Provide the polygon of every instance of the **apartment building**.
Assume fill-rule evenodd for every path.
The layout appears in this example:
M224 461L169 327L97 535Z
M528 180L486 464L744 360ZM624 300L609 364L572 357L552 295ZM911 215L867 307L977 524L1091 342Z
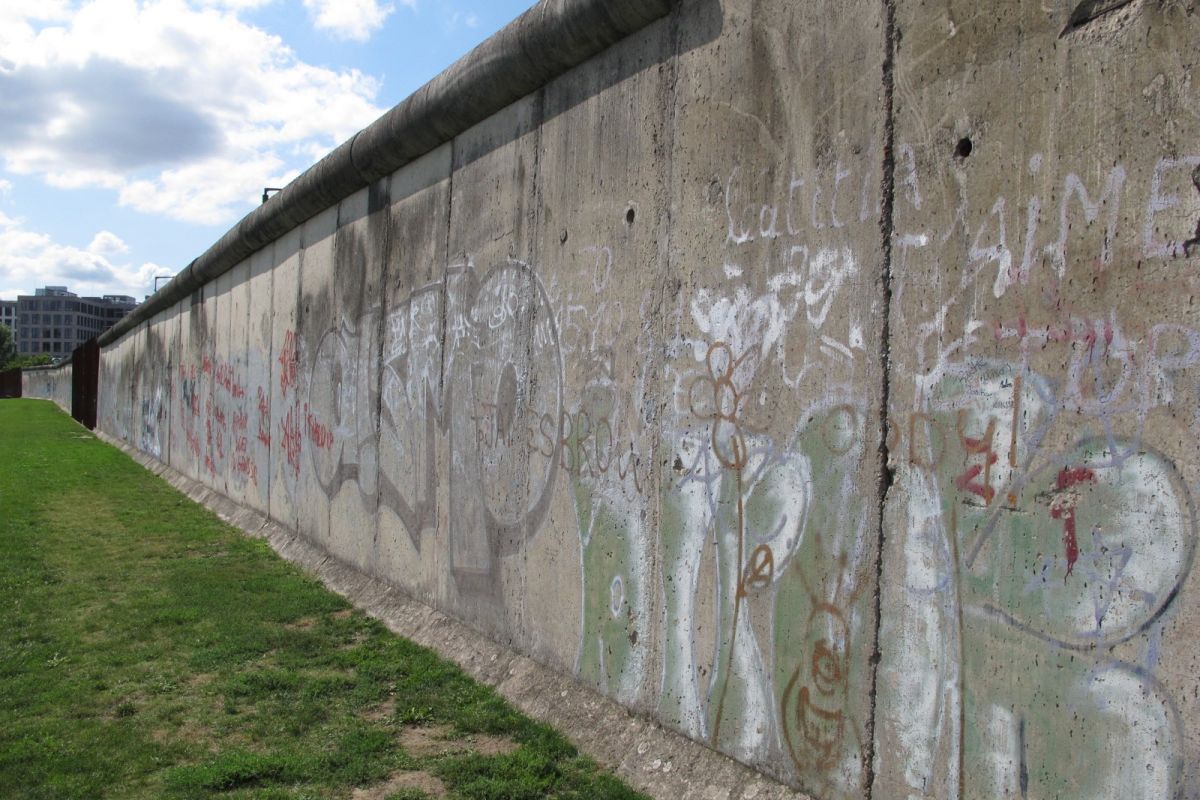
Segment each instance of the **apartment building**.
M17 321L17 302L0 300L0 324L7 327L12 331L14 340L16 339Z
M106 330L136 307L136 299L122 295L107 295L100 297L79 297L63 286L48 286L36 290L35 295L20 295L16 302L16 335L18 351L21 355L48 354L57 359L71 353L77 346Z

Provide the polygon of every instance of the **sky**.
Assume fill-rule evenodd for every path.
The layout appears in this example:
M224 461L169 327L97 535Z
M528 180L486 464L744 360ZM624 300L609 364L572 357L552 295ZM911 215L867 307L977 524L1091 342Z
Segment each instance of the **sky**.
M126 294L141 300L153 291L154 277L177 273L261 201L263 187L281 187L533 4L527 0L0 0L0 299L11 300L44 285L64 285L79 295Z

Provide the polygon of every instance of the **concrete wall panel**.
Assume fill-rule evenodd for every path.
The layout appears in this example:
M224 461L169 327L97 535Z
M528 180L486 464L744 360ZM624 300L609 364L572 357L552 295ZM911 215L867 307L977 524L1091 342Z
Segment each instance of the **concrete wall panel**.
M547 482L549 501L524 549L523 636L519 646L550 664L575 673L581 681L647 713L656 710L662 678L660 577L655 539L660 491L653 422L662 403L662 303L669 207L664 155L668 146L671 69L653 67L672 51L671 28L664 22L650 27L548 85L543 93L544 121L538 132L537 220L534 273L546 306L532 319L534 347L530 382L546 389L539 405L524 412L520 426L528 428L529 474ZM494 400L481 420L485 437L512 436L514 427L500 400ZM627 74L618 92L603 92L603 80L612 74Z
M245 381L248 421L247 429L246 466L247 477L246 504L263 513L269 512L269 492L271 484L271 400L273 392L272 369L273 268L276 248L272 244L252 256L246 284L247 319L246 324Z
M216 367L219 390L228 403L228 448L230 452L227 469L228 494L240 504L256 507L251 498L257 498L257 472L251 443L255 393L250 383L248 347L250 300L250 281L251 259L246 259L230 271L228 345Z
M127 339L122 357L124 375L120 388L122 401L116 409L123 435L122 439L136 447L143 437L143 433L146 426L141 419L142 401L144 386L153 381L153 376L144 370L145 364L144 356L146 349L149 320L140 324Z
M439 495L437 442L445 436L441 406L443 386L442 361L444 284L450 203L451 147L448 143L392 176L389 186L392 247L381 298L382 310L379 438L378 443L378 521L372 572L423 598L436 598L448 573L445 565L447 526L440 516L446 513L445 499Z
M1196 650L1195 516L1198 334L1194 261L1200 156L1196 103L1189 65L1200 24L1185 4L1134 2L1072 24L1073 3L1021 2L988 9L967 2L899 3L897 7L894 246L889 453L898 478L888 502L889 538L882 569L887 584L879 697L879 791L886 795L1009 797L1193 797L1197 791Z
M318 218L306 226L302 276L304 296L303 354L301 360L301 380L305 391L303 437L307 460L303 465L328 507L323 513L339 522L313 534L327 537L329 550L364 571L374 560L378 473L379 370L383 274L387 259L387 181L363 190L342 201L333 216ZM320 499L313 512L321 514ZM310 233L318 241L308 245Z
M282 525L298 530L298 511L297 502L301 463L301 443L300 430L295 421L300 412L300 346L296 333L299 320L301 249L301 231L297 227L274 244L274 259L276 266L272 269L271 359L268 363L270 370L270 481L269 504L270 516Z
M198 479L203 464L202 449L202 424L203 404L200 393L200 370L201 366L197 342L201 336L199 316L202 312L203 291L196 291L178 303L179 320L175 398L175 407L172 418L173 426L172 440L175 456L171 466Z
M661 427L662 519L658 530L665 609L663 690L658 712L670 725L821 797L862 797L871 770L871 717L877 551L883 290L879 282L883 257L878 215L886 121L879 79L886 50L882 3L724 2L720 38L678 56L669 168L671 218L661 346L668 347ZM696 3L681 10L681 28L699 27L710 10Z
M101 351L99 372L98 405L98 427L123 441L128 441L126 429L120 414L122 405L129 402L124 357L132 337L127 337Z
M161 416L160 422L162 450L162 460L171 464L176 448L174 434L178 409L178 375L181 319L180 304L176 304L158 315L157 330L163 344L163 380L165 387L161 400L162 406L159 412Z
M216 490L228 496L236 495L239 481L235 479L234 465L235 460L234 424L236 405L230 379L232 351L230 339L234 314L233 285L240 269L245 275L243 263L217 277L213 307L215 311L213 337L203 372L208 381L211 406L211 446L215 467L212 484Z
M136 447L159 460L165 461L169 457L170 443L170 420L172 372L169 351L170 330L178 325L177 318L168 310L154 316L145 327L145 342L138 371L140 377L138 383L138 407L136 413L138 424Z
M535 268L538 156L538 127L542 113L542 95L536 92L459 136L454 141L447 264L443 280L442 409L445 433L436 443L439 484L445 488L449 567L440 591L442 601L455 612L476 621L487 632L505 643L521 639L525 627L523 548L535 529L529 514L535 495L545 491L543 476L530 474L527 417L542 399L532 382L531 362L543 355L533 338L533 309L545 306ZM513 420L513 443L491 443L479 436L477 421L496 400L502 385L515 416L517 395L527 400Z
M118 342L101 349L98 367L97 408L97 427L115 437L116 430L112 414L112 408L117 399L114 389L113 376L117 361Z
M184 373L182 368L183 354L183 344L182 340L187 300L183 300L175 303L166 313L163 334L167 343L166 349L169 367L168 381L169 387L168 399L169 405L165 413L168 427L167 436L167 463L173 466L179 463L186 451L187 443L182 431L180 420L184 409L181 396Z
M196 368L196 391L199 415L194 421L196 438L198 443L199 480L213 489L224 485L224 475L220 467L223 463L223 431L217 416L218 409L214 401L213 363L217 346L217 338L220 327L218 316L219 281L210 281L193 299L191 310L191 350Z
M301 229L299 297L294 331L298 349L298 382L293 402L284 419L285 435L297 461L295 465L296 494L294 499L300 533L315 543L327 547L342 560L350 561L350 552L344 548L347 539L332 540L329 514L330 498L323 487L325 456L333 447L332 431L336 425L336 399L342 387L350 385L340 379L344 363L349 370L348 360L319 364L318 354L328 332L337 329L343 318L334 299L337 270L335 240L339 208L333 207L306 222ZM319 391L325 380L334 385L333 393ZM346 273L361 269L360 265L346 264Z

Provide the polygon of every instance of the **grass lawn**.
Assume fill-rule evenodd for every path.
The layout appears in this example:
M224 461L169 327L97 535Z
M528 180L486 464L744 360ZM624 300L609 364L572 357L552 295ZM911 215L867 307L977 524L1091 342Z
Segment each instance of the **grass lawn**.
M391 800L444 796L470 798L632 798L640 796L600 769L552 729L530 720L435 653L398 638L277 556L261 541L248 539L116 450L93 437L46 401L0 400L0 798L349 798Z

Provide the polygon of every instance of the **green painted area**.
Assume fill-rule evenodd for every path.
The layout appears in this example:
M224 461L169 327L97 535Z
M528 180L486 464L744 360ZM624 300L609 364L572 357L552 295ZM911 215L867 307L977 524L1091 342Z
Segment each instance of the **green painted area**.
M641 585L639 575L632 568L633 546L622 518L601 503L591 509L590 533L584 551L584 574L588 589L584 595L584 614L579 673L587 683L621 699L629 700L638 688L631 672L631 664L637 647L646 648L645 639L638 645L638 624L644 620L644 610L636 607Z
M614 418L617 397L611 387L593 386L584 391L580 412L576 414L564 447L576 520L583 550L584 607L577 675L588 685L625 702L632 701L640 688L640 661L647 647L644 626L648 624L642 573L646 560L638 558L639 538L630 526L637 524L635 504L627 497L623 483L634 481L630 474L622 481L611 461L613 442L610 425L592 422Z
M659 708L663 716L729 753L783 759L802 785L825 796L859 796L863 778L865 704L849 687L867 685L870 675L870 626L874 563L868 499L854 489L864 452L865 420L862 411L847 405L817 411L790 441L778 442L757 434L744 437L748 450L740 466L720 463L703 442L689 440L679 443L680 461L664 484L661 525L667 619L664 683Z
M1171 697L1145 667L1128 661L1154 652L1155 628L1192 566L1196 520L1187 488L1171 463L1142 443L1084 426L1065 448L1040 444L1040 432L1056 421L1039 398L1054 396L1041 378L1011 365L980 363L970 376L945 379L934 391L934 409L910 428L909 469L924 471L936 480L942 541L926 555L947 577L927 598L947 597L956 613L943 619L961 635L961 719L951 726L961 729L961 761L968 797L1010 796L1080 798L1177 795L1181 785L1180 720Z
M517 713L497 695L430 651L399 639L278 557L263 542L246 538L117 451L86 432L46 401L0 401L0 436L6 465L0 473L0 718L0 796L7 798L349 798L355 787L377 786L397 774L424 772L442 782L452 798L633 798L639 796L584 758L558 733ZM401 735L421 727L451 742L441 754L406 748ZM472 751L474 741L485 734L508 742L507 752L489 756ZM391 798L423 796L410 788L397 789Z
M1021 796L1036 798L1100 798L1138 796L1178 796L1180 761L1173 752L1178 745L1170 701L1156 681L1125 664L1107 662L1095 654L1047 647L1003 622L973 620L964 626L963 691L963 739L964 771L971 776L965 798Z
M785 753L806 785L826 796L859 796L864 777L863 758L868 749L863 739L866 724L861 688L870 685L871 626L874 558L866 529L869 522L868 497L856 489L867 434L863 410L841 407L818 412L803 429L793 446L807 462L810 473L810 499L801 540L779 580L774 611L774 697Z

